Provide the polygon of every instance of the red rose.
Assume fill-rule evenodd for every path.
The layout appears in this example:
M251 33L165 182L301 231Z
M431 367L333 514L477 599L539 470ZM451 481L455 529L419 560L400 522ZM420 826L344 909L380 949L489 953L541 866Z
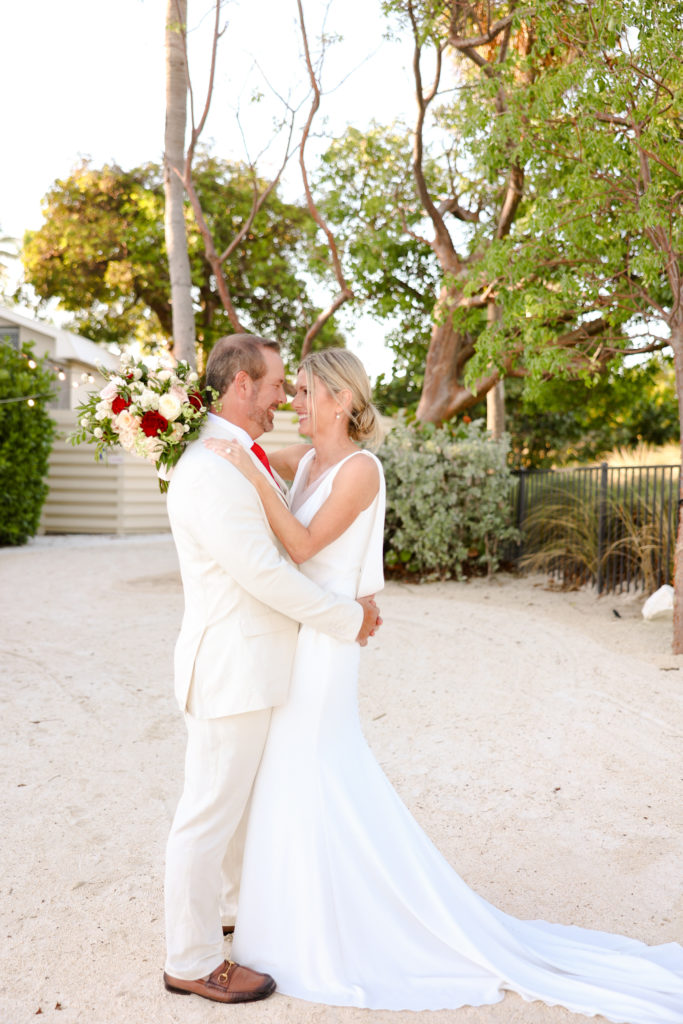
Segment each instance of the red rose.
M165 431L168 426L168 421L159 413L155 411L147 411L143 416L141 420L141 428L145 435L149 437L153 437Z
M129 407L131 403L131 398L126 399L118 394L112 401L112 414L117 415L125 409Z
M195 390L189 394L188 398L190 403L193 407L200 412L203 406L203 401L202 396L200 392Z

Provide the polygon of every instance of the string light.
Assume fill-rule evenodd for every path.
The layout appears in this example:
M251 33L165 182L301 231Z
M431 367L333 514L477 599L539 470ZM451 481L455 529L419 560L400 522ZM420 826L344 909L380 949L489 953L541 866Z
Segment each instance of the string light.
M35 400L41 400L48 399L52 397L51 393L47 393L41 394L37 393L30 396L19 396L8 398L0 398L0 404L7 404L26 401L31 405L35 405Z
M42 355L40 361L44 367L48 369L55 374L60 381L65 381L67 377L63 364L56 362L47 355ZM27 361L27 365L32 370L38 368L38 361L28 354L17 349L14 344L10 343L2 335L3 326L0 326L0 343L13 350L14 353ZM95 383L95 378L92 373L85 372L80 375L81 384L91 384ZM74 386L78 386L77 382Z
M53 397L52 393L38 394L19 396L8 398L0 398L0 404L7 404L19 402L26 402L29 407L35 407L37 400L48 400ZM16 348L14 344L2 337L2 327L0 327L0 344L12 349L15 354L26 360L29 369L34 370L38 368L38 362L32 357ZM59 381L63 382L67 380L67 375L62 364L56 363L47 356L42 356L41 361L43 365L56 375ZM85 384L91 385L95 383L95 376L88 372L82 372L79 379L72 380L71 384L72 388L76 389Z

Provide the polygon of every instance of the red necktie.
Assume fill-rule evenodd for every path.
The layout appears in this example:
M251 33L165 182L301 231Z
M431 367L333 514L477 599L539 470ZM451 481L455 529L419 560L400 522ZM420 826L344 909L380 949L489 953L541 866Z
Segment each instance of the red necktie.
M275 480L267 455L261 446L254 442L251 448L252 453L256 455L259 460L264 466L273 478Z

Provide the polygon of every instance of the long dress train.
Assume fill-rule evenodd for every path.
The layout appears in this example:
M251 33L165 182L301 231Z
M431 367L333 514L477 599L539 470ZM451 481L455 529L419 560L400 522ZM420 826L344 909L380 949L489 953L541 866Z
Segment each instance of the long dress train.
M381 1009L439 1009L496 1003L508 992L588 1015L600 1014L620 1024L683 1024L683 947L673 943L655 947L607 933L537 921L521 921L502 912L471 891L431 843L399 799L369 749L360 729L356 694L360 648L301 627L288 703L276 709L253 797L232 956L275 977L279 992L320 1003ZM325 587L351 595L373 593L382 587L382 538L384 485L376 498L341 537L301 567L304 572ZM299 519L307 524L327 497L340 462L314 489L306 489L309 455L300 466L293 487L293 506ZM366 452L350 456L375 458Z

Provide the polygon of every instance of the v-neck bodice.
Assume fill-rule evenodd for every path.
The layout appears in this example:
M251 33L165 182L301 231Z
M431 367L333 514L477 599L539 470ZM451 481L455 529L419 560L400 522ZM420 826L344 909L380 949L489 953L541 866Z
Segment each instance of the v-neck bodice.
M380 485L377 495L368 507L361 512L340 537L299 567L299 568L323 587L351 596L361 596L378 591L383 586L383 529L385 502L385 487L381 464L371 452L361 449L339 460L308 486L307 480L314 453L313 449L301 459L291 490L290 509L306 527L330 495L336 474L344 463L353 458L360 457L370 458L378 465Z

